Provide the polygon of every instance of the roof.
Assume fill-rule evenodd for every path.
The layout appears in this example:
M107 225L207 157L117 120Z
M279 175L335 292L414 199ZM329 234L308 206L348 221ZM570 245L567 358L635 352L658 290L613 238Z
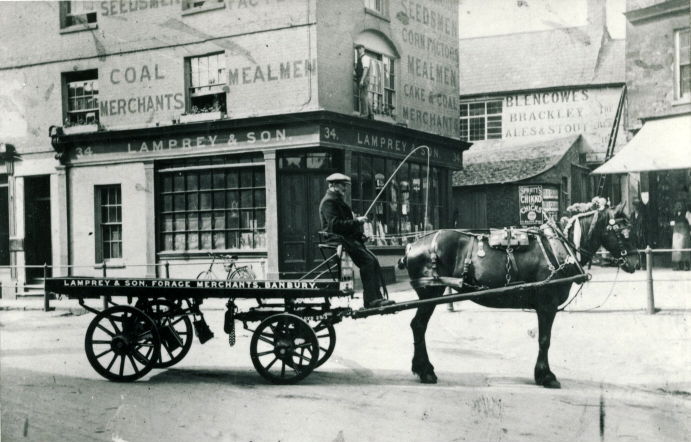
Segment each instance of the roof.
M646 121L641 129L615 156L593 172L599 174L610 174L661 170L684 169L691 167L691 114L686 114L651 120Z
M529 32L464 39L459 41L460 61L460 96L557 87L612 84L625 82L625 39L612 39L604 28L593 33L587 31L593 27L581 26L534 32Z
M507 183L521 181L539 175L555 166L578 140L581 135L572 135L572 136L518 144L504 140L485 140L476 142L463 156L464 169L453 173L453 186L465 186Z

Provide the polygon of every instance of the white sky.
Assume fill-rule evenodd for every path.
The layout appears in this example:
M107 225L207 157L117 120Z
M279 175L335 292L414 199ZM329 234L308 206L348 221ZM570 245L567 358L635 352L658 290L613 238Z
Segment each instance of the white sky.
M563 27L578 26L586 24L586 0L459 0L459 33L461 38L553 29ZM607 24L609 31L613 38L625 38L625 17L623 16L626 0L607 0Z

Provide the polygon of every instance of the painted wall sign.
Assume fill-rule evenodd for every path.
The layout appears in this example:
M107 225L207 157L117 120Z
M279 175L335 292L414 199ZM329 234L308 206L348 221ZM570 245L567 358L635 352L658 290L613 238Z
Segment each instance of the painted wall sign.
M391 2L392 30L397 41L404 51L400 59L401 85L399 107L396 111L397 115L405 121L409 127L458 139L461 131L458 116L459 75L458 64L459 59L458 46L458 2L440 0L431 4L412 1Z
M519 206L519 216L520 224L524 226L536 225L540 225L544 222L543 211L543 200L542 185L531 185L529 186L518 186Z
M152 9L163 8L176 5L181 6L181 0L111 0L109 1L102 1L97 3L99 4L98 11L104 17L120 15ZM90 1L86 1L82 3L95 5L97 2Z
M543 187L542 193L543 197L543 210L545 221L549 216L556 221L558 220L559 206L559 190L555 187Z
M583 134L591 146L599 154L591 155L589 160L594 160L605 153L617 107L621 88L579 89L544 91L511 95L503 97L502 121L502 135L504 139L517 139L526 140L552 138ZM624 143L623 126L620 126L619 141Z
M239 67L229 69L229 86L236 86L257 83L288 80L302 78L312 73L316 73L317 64L315 59L311 60L303 60L291 60L283 62L276 62L263 65L250 65Z

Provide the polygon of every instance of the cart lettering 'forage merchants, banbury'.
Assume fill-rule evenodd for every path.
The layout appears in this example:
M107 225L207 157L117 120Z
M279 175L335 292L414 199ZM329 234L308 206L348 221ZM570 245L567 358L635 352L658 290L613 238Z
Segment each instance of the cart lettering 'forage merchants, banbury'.
M310 289L314 290L318 288L316 282L292 281L249 281L227 280L210 281L208 280L149 280L127 279L72 279L63 281L63 286L68 287L135 287L158 288L207 288L230 289L251 289L249 288L301 290Z

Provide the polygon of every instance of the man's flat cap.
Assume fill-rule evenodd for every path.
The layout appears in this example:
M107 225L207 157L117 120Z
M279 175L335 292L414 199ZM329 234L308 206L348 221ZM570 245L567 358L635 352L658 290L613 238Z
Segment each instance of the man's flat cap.
M340 173L336 173L329 175L325 180L329 183L343 183L350 184L351 180L347 175Z

